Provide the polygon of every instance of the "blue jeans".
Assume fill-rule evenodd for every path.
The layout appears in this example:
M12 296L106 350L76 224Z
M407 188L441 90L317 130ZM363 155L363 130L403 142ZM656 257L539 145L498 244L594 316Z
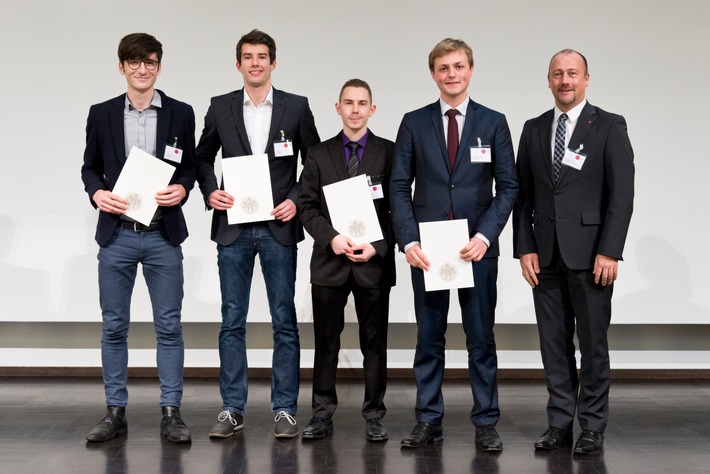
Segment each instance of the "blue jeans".
M180 406L183 388L184 347L181 323L181 309L183 294L183 258L180 246L175 247L157 231L147 232L135 232L118 227L108 243L99 249L98 258L99 291L103 322L102 329L102 362L106 401L107 405L126 406L128 398L127 387L127 374L128 354L127 341L130 319L130 305L138 264L142 264L143 274L148 288L152 306L154 327L157 338L157 363L161 394L160 406Z
M294 299L295 289L297 246L283 246L274 237L267 225L253 225L243 229L236 241L227 246L217 245L219 274L222 299L222 323L219 336L220 372L220 390L223 401L223 409L245 415L248 389L247 375L248 371L246 349L246 325L255 257L258 253L265 283L273 330L273 345L271 403L273 412L285 411L292 415L296 415L299 387L300 347Z

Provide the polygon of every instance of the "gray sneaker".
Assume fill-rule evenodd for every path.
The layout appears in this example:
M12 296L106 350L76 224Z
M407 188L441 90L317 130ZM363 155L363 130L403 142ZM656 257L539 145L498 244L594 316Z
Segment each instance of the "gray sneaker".
M274 436L278 438L293 438L299 436L299 429L295 418L290 414L284 411L281 411L276 414L274 419L275 423L275 432Z
M209 432L209 438L227 438L231 436L236 432L242 430L244 425L242 416L235 412L224 410L218 416L218 422L212 426Z

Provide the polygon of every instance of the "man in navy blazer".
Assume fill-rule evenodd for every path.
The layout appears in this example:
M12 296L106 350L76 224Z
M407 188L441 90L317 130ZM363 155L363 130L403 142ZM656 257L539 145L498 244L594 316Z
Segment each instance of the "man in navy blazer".
M386 412L384 401L387 372L387 341L389 298L391 287L395 284L394 239L391 223L389 195L389 182L394 143L374 135L367 126L368 120L375 112L370 86L360 79L351 79L342 86L336 108L343 122L343 130L334 137L309 149L302 175L302 187L298 202L304 227L314 240L310 265L311 275L315 349L313 373L312 417L302 436L307 439L321 439L333 430L332 417L337 407L336 378L341 333L344 327L344 311L349 293L353 294L358 323L365 378L365 395L361 413L366 420L365 437L370 441L385 441L389 436L382 420ZM357 175L366 175L370 181L373 203L384 239L369 243L357 243L333 227L329 208L322 188Z
M242 429L247 399L246 325L253 268L258 253L264 278L272 321L274 344L272 364L272 410L275 416L275 436L281 438L295 438L299 431L295 418L299 388L300 348L294 300L296 271L297 243L304 238L296 207L298 197L297 168L299 155L303 157L310 146L320 141L307 98L274 89L271 83L271 73L276 67L276 46L272 37L256 29L241 37L237 45L237 68L244 78L244 88L212 99L205 117L204 128L196 150L199 185L208 208L213 210L211 238L217 243L218 265L222 298L222 323L219 336L220 366L220 390L223 401L223 408L208 435L214 438L227 438ZM214 170L215 157L219 150L224 158L266 153L268 157L275 220L245 224L228 224L226 211L234 205L234 197L222 189L217 181Z
M508 125L503 115L471 100L467 92L473 69L473 56L470 48L464 41L447 38L436 45L429 56L429 66L432 77L440 91L440 100L404 116L396 139L391 186L393 221L397 241L411 267L418 333L414 367L417 389L415 413L417 423L409 437L402 440L402 447L417 447L443 438L444 405L441 388L445 368L444 353L450 291L425 291L423 271L429 271L429 261L420 246L418 223L454 219L467 219L470 240L461 244L460 257L472 263L475 287L458 290L469 361L469 374L474 401L470 419L475 426L477 446L486 451L501 451L502 442L495 428L500 416L497 391L497 360L493 329L495 317L497 266L499 253L498 238L510 215L517 193L517 183L512 145Z
M95 239L99 245L99 285L102 316L102 361L106 400L108 410L105 416L86 438L89 442L107 441L127 431L125 409L127 402L127 340L130 318L130 302L138 264L141 263L152 303L154 324L157 337L157 363L161 392L160 403L162 408L161 435L172 442L190 442L191 435L181 418L179 410L182 396L184 347L181 323L181 307L183 295L183 273L181 244L189 235L181 208L195 182L194 154L195 140L195 122L193 109L188 105L173 99L153 87L161 71L162 45L152 36L142 32L125 36L118 45L119 71L127 79L127 93L90 108L86 130L86 145L81 175L91 204L100 211ZM112 192L130 151L134 146L174 166L175 171L167 188L157 191L155 197L158 208L149 225L143 225L127 217L128 200Z
M611 317L611 297L632 213L634 190L633 154L624 118L589 104L585 99L589 76L586 58L576 51L567 49L554 55L549 65L548 83L555 100L555 108L525 123L520 141L517 164L520 192L514 211L514 256L520 259L523 277L533 289L533 296L549 398L547 408L549 427L535 443L535 449L554 449L571 444L573 423L576 414L582 431L573 449L578 454L594 453L602 449L604 431L608 421L608 400L610 372L607 332ZM578 377L575 356L575 328L581 354L581 369Z

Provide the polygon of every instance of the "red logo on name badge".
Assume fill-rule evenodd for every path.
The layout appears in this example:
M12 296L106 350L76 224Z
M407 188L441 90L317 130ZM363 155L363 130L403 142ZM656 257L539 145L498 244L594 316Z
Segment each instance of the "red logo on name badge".
M179 154L179 150L177 149L175 149L174 152L175 154Z
M377 191L377 186L373 186L372 189L373 191Z
M288 142L287 142L285 143L284 144L284 148L288 148Z
M575 159L578 160L580 160L581 157L578 155L576 155Z
M485 148L484 150L483 148L481 151L481 154L485 154L486 152Z

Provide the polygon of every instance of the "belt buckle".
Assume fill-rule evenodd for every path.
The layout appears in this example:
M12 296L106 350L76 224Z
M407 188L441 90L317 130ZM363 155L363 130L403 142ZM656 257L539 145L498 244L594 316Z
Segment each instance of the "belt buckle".
M140 230L138 228L139 223L135 221L133 221L133 231L135 232L139 232Z

